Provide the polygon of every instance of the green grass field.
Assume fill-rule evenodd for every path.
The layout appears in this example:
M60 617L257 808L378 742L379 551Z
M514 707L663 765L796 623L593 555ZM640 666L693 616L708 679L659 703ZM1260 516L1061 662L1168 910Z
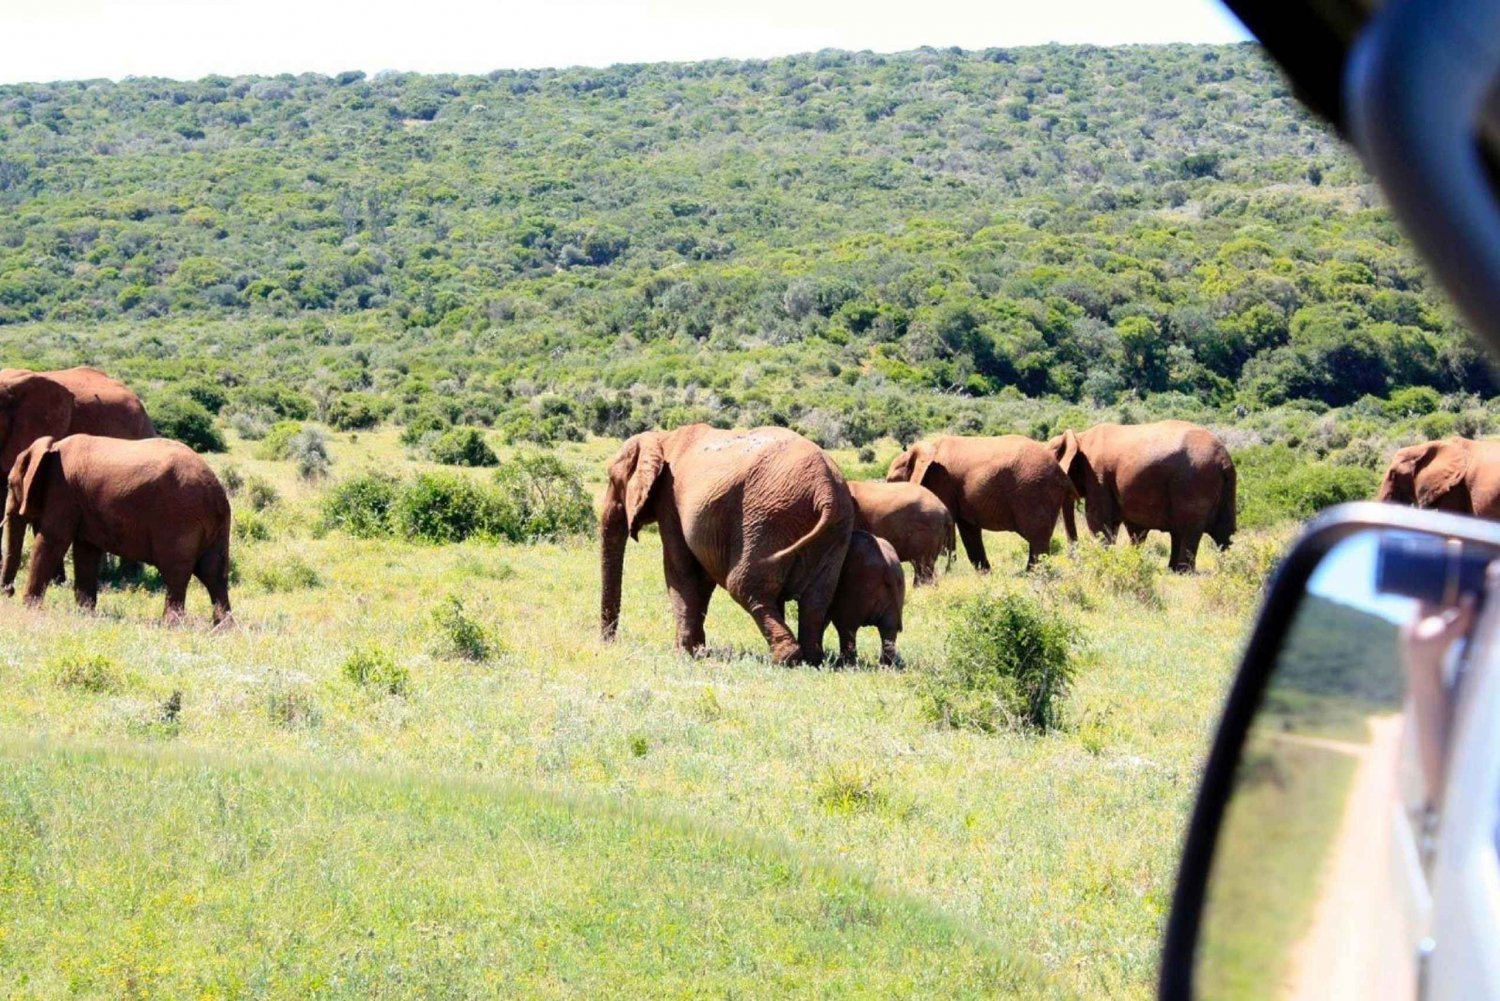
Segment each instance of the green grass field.
M161 595L142 590L104 592L96 615L75 612L68 589L53 589L41 611L0 603L0 982L16 996L556 996L1149 996L1182 826L1254 593L1224 587L1208 544L1196 578L1160 577L1161 605L1110 589L1077 564L1026 578L1019 538L990 536L993 576L977 577L961 558L936 587L911 591L900 650L912 665L941 656L951 608L976 592L1031 588L1074 610L1087 645L1064 729L1043 736L943 730L926 721L901 670L773 668L748 617L720 593L708 618L709 659L676 656L655 535L628 547L620 641L597 639L598 563L594 542L428 547L313 532L319 486L299 483L289 464L256 461L245 441L215 462L273 481L282 498L268 513L270 540L236 544L235 631L211 636L202 589L189 593L190 627L158 628ZM504 652L486 664L441 654L431 611L453 594L494 633ZM391 431L335 440L335 476L409 465ZM344 660L372 644L388 649L410 678L404 695L378 694L345 678ZM608 441L560 449L599 486ZM317 576L282 572L299 559Z

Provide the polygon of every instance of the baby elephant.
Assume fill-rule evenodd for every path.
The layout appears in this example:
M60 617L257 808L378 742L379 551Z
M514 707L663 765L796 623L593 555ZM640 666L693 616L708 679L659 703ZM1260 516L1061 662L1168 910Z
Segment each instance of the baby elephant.
M862 626L877 626L882 642L880 664L891 665L897 662L896 638L903 628L902 615L905 597L905 574L896 553L890 543L867 532L855 530L852 535L830 611L830 620L836 628L840 643L839 664L851 664L856 658L856 632Z
M955 551L955 522L946 505L931 491L915 482L849 481L848 486L855 505L856 527L889 542L901 561L913 563L915 584L919 586L933 582L936 563L940 555L947 553L950 564Z
M101 556L106 553L158 567L167 592L164 621L171 625L181 621L189 578L195 575L209 591L216 626L230 619L228 587L231 512L225 491L211 468L190 447L165 439L126 440L79 434L57 440L42 436L19 455L9 475L6 546L0 582L6 595L12 593L20 556L24 524L33 527L35 543L25 591L27 604L38 603L60 568L69 545L73 549L75 597L79 605L91 609L96 603Z

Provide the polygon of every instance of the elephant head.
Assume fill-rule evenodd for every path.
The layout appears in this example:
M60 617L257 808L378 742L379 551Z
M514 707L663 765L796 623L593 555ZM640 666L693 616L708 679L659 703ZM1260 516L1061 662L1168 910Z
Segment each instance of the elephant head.
M7 482L8 492L5 514L8 525L6 532L4 557L0 564L0 580L4 581L5 593L10 594L21 556L24 519L37 517L44 503L47 480L46 470L59 462L52 435L39 437L23 451L10 469Z
M1464 484L1469 464L1469 442L1458 437L1445 440L1431 441L1398 450L1377 493L1377 500L1429 508L1440 507L1453 491Z
M637 539L640 528L655 521L655 510L651 502L655 486L666 467L662 432L647 432L628 439L611 461L600 524L602 592L601 605L601 635L606 641L614 638L619 621L624 550L627 538Z
M888 482L909 482L926 488L938 496L951 511L958 511L957 485L949 475L948 470L937 456L937 451L932 442L921 441L917 443L893 460L886 478Z
M46 375L20 370L7 369L0 372L0 466L9 471L20 453L43 435L60 438L69 434L76 399L71 391Z
M1115 500L1098 477L1077 434L1069 429L1049 440L1048 445L1066 475L1077 497L1085 500L1085 517L1090 532L1097 535L1107 531L1106 526L1117 521Z

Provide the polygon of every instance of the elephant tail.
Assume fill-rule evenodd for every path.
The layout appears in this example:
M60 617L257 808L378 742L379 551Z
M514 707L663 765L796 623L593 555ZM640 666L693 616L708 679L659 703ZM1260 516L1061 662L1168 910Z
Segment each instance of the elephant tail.
M818 520L812 529L788 546L771 555L770 560L776 564L789 559L819 540L833 535L842 529L846 541L853 524L852 502L848 498L847 488L844 489L841 506L839 493L830 482L827 489L819 491L815 501L819 514Z
M1237 472L1232 462L1226 456L1221 470L1222 486L1218 507L1208 531L1211 538L1222 548L1228 547L1237 529Z
M956 537L956 519L949 513L946 525L946 536L943 549L946 555L945 573L951 571L956 555L957 542Z
M1069 494L1064 500L1061 511L1065 534L1070 544L1077 543L1077 533L1075 515L1077 500L1076 492L1070 490Z

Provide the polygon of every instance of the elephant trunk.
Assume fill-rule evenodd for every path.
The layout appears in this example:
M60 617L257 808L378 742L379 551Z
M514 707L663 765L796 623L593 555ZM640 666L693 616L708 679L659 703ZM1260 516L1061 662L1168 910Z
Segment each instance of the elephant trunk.
M600 531L602 592L601 597L601 638L606 641L614 640L618 625L620 612L624 552L627 539L627 520L624 505L611 497L606 500L604 512L601 518Z
M14 581L18 571L26 526L26 522L12 509L15 505L13 499L7 506L4 530L4 552L3 563L0 563L0 590L6 595L12 594L14 589Z

